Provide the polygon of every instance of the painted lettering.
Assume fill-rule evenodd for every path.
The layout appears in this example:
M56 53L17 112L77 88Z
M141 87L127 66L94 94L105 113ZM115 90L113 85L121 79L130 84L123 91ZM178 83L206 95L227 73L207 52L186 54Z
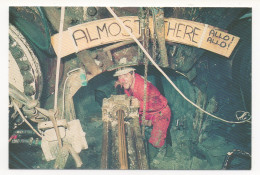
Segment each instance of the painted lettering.
M97 25L97 30L99 37L100 40L101 38L100 30L101 32L105 31L106 33L107 38L108 36L108 31L106 25L106 23L104 23L102 29L98 26Z
M225 48L227 45L225 41L220 42L218 39L213 39L212 37L208 37L207 39L207 43L208 42L212 44L218 45L223 48Z
M221 38L221 33L217 31L215 33L215 37ZM218 34L219 34L219 35L218 36Z
M213 39L212 38L212 43L216 44L216 45L220 44L218 42L220 40L216 40L216 43L215 41L214 43L215 40Z
M134 20L134 22L138 22L138 26L139 32L138 34L141 34L141 31L140 20Z
M77 46L78 46L77 41L78 40L84 39L85 38L87 43L88 43L88 39L84 31L80 29L79 30L75 30L72 35L75 43L76 45ZM75 36L77 35L75 34L79 35L80 35L80 36L76 38Z
M90 42L98 39L99 38L94 38L92 39L88 30L88 28L86 28L86 31L90 40Z
M209 32L209 36L211 36L211 34L214 38L215 34L215 31L213 29Z
M194 36L198 35L196 32L196 30L202 30L200 29L196 27L195 27L193 31L192 39L192 43L193 42L197 43L198 42L194 40Z
M214 38L210 37L208 37L207 42L209 41L211 43L218 45L218 40L215 41Z
M225 48L227 44L223 41L219 44L220 47Z
M177 23L176 22L174 28L171 28L171 23L169 21L168 28L167 37L169 35L169 31L172 30L174 31L172 36L174 36L174 35L176 28Z
M180 37L182 36L178 36L179 31L183 31L178 29L180 29L180 26L186 26L184 24L180 23L179 22L176 34L176 37Z
M128 29L130 29L131 34L132 32L132 28L125 24L127 22L131 22L131 20L127 20L123 21L123 22ZM126 35L122 33L123 36L131 36L129 35L130 34Z
M210 37L212 34L212 37L216 37L227 41L228 40L230 39L229 35L224 35L226 36L222 37L223 33L220 31L216 31L213 29L212 29L209 34Z
M164 20L165 28L165 36L166 41L171 42L175 42L189 45L209 50L218 53L227 57L229 57L232 51L239 40L239 38L225 32L218 28L208 25L207 30L204 31L205 24L194 22L196 21L190 21L172 18L167 18ZM75 43L69 43L69 45L73 44L78 47L78 52L85 49L92 48L104 44L116 42L124 40L128 40L130 36L126 31L122 29L121 25L115 21L116 20L111 18L106 20L94 21L87 23L71 27L68 32L66 30L66 42L70 41ZM141 33L141 28L140 21L137 16L135 17L123 17L122 20L125 25L129 31L139 37ZM55 53L57 50L58 35L54 35L52 39L52 43L55 47ZM63 56L67 54L68 55L76 50L72 48L68 51L67 47L62 49L67 49ZM152 20L151 16L148 20ZM200 40L200 45L196 45L198 44ZM203 29L204 33L201 33ZM205 37L201 34L206 35ZM204 32L208 31L208 33Z
M189 25L186 25L185 30L185 32L183 36L183 39L185 39L185 36L188 35L189 37L190 42L192 40L191 35L193 32L193 27ZM190 30L188 30L189 27Z
M228 44L226 43L230 40L230 36L227 34L226 33L224 37L223 38L223 33L220 31L211 30L209 34L209 39L208 37L207 42L217 45L218 45L223 48L226 48L227 46L227 50L228 49L230 45L232 42L232 41ZM215 36L215 40L213 39Z
M207 42L212 43L212 39L213 38L209 37L207 38Z
M224 35L226 36L222 39L226 40L226 41L230 39L229 35Z
M234 37L232 37L232 39L230 43L228 45L227 50L229 48L232 43L234 39Z
M112 36L116 36L121 32L121 28L118 23L114 23L116 22L112 23L108 26L108 30L109 32ZM111 28L113 26L117 26L117 30L119 31L114 30L116 29L114 27L112 31ZM113 33L114 32L116 33Z

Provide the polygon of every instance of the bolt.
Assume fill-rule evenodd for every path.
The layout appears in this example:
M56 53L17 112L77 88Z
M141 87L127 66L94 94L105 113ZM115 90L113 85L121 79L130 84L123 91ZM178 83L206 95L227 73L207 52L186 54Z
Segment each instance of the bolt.
M87 14L91 16L95 16L97 13L97 9L94 7L88 7L87 10Z
M32 86L28 85L25 85L24 92L26 96L31 96L35 94L35 92Z
M18 44L16 42L12 42L11 47L14 47Z
M26 71L29 70L29 65L25 63L22 63L20 66L20 67L22 71Z
M34 81L33 77L29 72L25 71L23 76L25 84L29 84L33 82Z
M20 49L19 47L9 47L10 50L12 54L15 59L18 59L24 56L24 54Z

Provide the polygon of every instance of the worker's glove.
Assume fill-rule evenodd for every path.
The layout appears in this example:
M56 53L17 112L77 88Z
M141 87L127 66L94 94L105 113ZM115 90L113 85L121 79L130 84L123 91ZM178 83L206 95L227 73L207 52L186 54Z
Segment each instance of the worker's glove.
M131 106L138 107L140 107L140 103L138 99L136 98L132 98L131 102Z
M144 120L143 124L146 126L147 126L151 127L152 125L152 121L150 120Z

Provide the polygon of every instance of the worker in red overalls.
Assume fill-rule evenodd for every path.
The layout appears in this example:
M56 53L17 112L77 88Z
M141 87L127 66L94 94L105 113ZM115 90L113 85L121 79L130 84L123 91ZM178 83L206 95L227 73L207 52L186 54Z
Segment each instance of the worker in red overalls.
M152 126L151 137L150 135L149 141L153 146L157 148L161 148L165 143L166 136L168 127L170 122L171 115L171 111L167 103L167 99L161 95L157 88L151 83L147 80L147 87L146 114L145 119L147 120L143 123L147 126ZM139 119L141 124L141 118L143 113L144 93L144 78L135 72L135 69L131 67L121 67L115 72L114 76L119 77L115 84L115 87L119 85L124 88L125 93L129 96L133 96L138 99L140 103L140 107L139 112L140 116Z

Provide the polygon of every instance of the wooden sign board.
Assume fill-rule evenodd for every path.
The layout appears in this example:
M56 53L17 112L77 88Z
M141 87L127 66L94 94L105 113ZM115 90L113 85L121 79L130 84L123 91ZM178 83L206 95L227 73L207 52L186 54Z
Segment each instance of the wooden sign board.
M218 28L209 25L187 20L172 18L165 18L165 37L166 41L179 43L188 45L208 50L215 53L228 57L230 56L233 50L239 41L239 37L237 37L222 31ZM95 47L106 44L132 39L127 33L121 25L113 18L108 18L78 25L70 28L62 33L61 48L61 57L62 57L87 49ZM141 34L140 27L140 19L136 16L128 16L126 17L122 17L120 18L129 30L134 34L136 38L139 38ZM58 55L59 35L60 34L56 34L51 37L51 42L56 53ZM152 35L153 31L152 17L149 21L149 25Z

